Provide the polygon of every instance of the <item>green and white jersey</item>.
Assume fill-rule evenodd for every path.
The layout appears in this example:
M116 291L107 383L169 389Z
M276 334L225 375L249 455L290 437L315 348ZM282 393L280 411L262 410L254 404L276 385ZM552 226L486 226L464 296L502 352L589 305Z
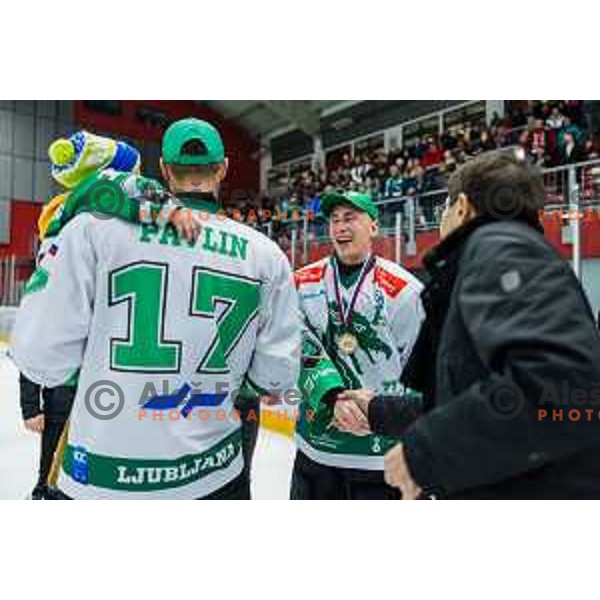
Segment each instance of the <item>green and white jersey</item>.
M241 473L242 467L240 423L234 412L232 396L246 380L259 389L292 388L298 377L301 327L296 294L287 257L267 237L237 222L219 216L213 204L195 205L205 215L201 237L195 244L180 239L172 224L137 224L118 219L99 219L86 212L69 221L52 241L31 280L19 311L13 337L13 355L18 368L33 381L51 387L64 383L79 370L79 379L59 485L60 489L73 498L199 498L217 490Z
M423 286L416 278L399 265L378 257L370 261L370 270L366 271L352 310L349 315L350 323L343 325L337 300L334 271L334 258L330 256L295 272L295 280L299 295L301 312L312 333L317 336L349 389L370 388L383 395L402 395L401 375L417 337L424 315L420 297ZM360 436L340 432L332 426L317 434L304 418L306 410L300 410L296 437L299 448L312 460L328 466L372 470L383 470L383 455L397 440L378 435ZM341 276L338 288L344 309L348 311L361 276L358 271L348 277ZM349 335L358 343L353 352L344 353L338 345L344 334Z

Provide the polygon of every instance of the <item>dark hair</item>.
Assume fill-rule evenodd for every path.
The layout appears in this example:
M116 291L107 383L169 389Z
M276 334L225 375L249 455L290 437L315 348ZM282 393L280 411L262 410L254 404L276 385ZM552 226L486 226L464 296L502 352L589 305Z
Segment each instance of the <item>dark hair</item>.
M517 219L524 220L536 227L539 223L539 211L544 208L545 190L541 173L512 150L499 151L487 152L467 162L452 174L448 182L448 192L452 204L462 192L473 206L478 215L484 215L497 220L510 220Z
M208 151L204 143L199 139L191 139L184 144L181 148L180 154L185 155L198 156L207 155Z
M190 176L194 175L202 178L214 175L222 163L211 163L204 165L189 165L169 164L168 166L176 179L181 180Z
M211 163L206 165L188 165L170 164L169 166L177 179L182 179L190 175L196 175L203 177L211 175L215 173L220 165L219 163ZM180 155L197 156L207 155L208 151L204 143L199 139L191 139L182 146L180 151Z

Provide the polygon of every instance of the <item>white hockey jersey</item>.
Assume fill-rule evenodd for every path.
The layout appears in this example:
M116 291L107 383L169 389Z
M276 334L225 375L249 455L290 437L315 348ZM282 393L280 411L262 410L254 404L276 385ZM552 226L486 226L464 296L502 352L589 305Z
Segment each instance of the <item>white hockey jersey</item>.
M333 257L328 257L301 269L294 274L299 296L301 313L312 333L317 336L345 382L348 388L371 388L379 395L402 395L401 375L417 337L424 315L420 297L423 286L414 276L400 266L377 256L360 289L350 315L351 321L347 328L342 323L335 291ZM357 436L339 431L332 426L320 434L313 434L306 421L299 419L296 440L300 449L312 460L333 467L373 470L383 470L383 455L397 440L378 435ZM357 341L356 351L347 354L340 352L337 343L344 331L351 333ZM348 310L358 282L339 287L341 301Z
M98 219L83 213L67 224L46 250L19 309L13 337L13 355L18 368L33 381L50 387L62 384L79 370L77 393L72 413L67 445L58 486L72 498L199 498L217 490L240 474L242 467L240 423L234 412L232 398L245 380L258 389L292 389L298 376L301 328L296 295L288 261L279 248L265 236L216 212L216 205L205 203L201 208L204 221L201 237L195 244L179 239L174 225L135 224L116 219Z

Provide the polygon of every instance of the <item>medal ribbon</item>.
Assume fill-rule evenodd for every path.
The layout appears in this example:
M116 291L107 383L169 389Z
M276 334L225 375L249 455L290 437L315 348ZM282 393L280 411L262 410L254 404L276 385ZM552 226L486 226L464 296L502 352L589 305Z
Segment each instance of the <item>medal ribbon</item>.
M337 257L333 257L333 272L334 286L340 319L343 326L350 326L352 317L352 312L363 284L369 271L374 267L375 262L375 258L372 254L363 264L359 278L354 287L350 301L346 310L344 312L344 307L342 300L339 281L340 279L337 261Z

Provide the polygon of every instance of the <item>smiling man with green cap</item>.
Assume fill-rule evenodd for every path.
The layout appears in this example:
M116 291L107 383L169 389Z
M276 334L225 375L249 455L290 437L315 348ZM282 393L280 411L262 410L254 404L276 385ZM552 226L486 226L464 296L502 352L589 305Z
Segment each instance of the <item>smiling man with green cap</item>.
M329 217L336 206L345 205L353 207L360 212L367 213L373 222L378 221L379 215L378 208L374 203L370 194L363 193L348 191L350 192L332 192L324 195L322 199L322 210L326 217Z
M337 370L346 389L370 388L394 401L401 395L400 377L420 328L423 313L420 299L421 283L405 269L374 254L373 245L379 231L378 210L370 195L352 192L337 192L323 195L321 201L322 211L329 221L329 231L333 247L333 254L296 272L295 279L306 329L318 342ZM354 402L337 400L335 395L323 393L324 400L315 399L313 382L319 379L317 373L300 379L310 383L303 388L303 408L310 407L319 413L319 402L327 404L321 412L331 416L329 427L317 427L302 417L307 411L301 409L296 434L298 449L293 473L291 499L396 499L399 493L385 483L383 473L383 456L396 440L371 434L366 418ZM351 433L343 423L358 421L364 424L359 436Z

